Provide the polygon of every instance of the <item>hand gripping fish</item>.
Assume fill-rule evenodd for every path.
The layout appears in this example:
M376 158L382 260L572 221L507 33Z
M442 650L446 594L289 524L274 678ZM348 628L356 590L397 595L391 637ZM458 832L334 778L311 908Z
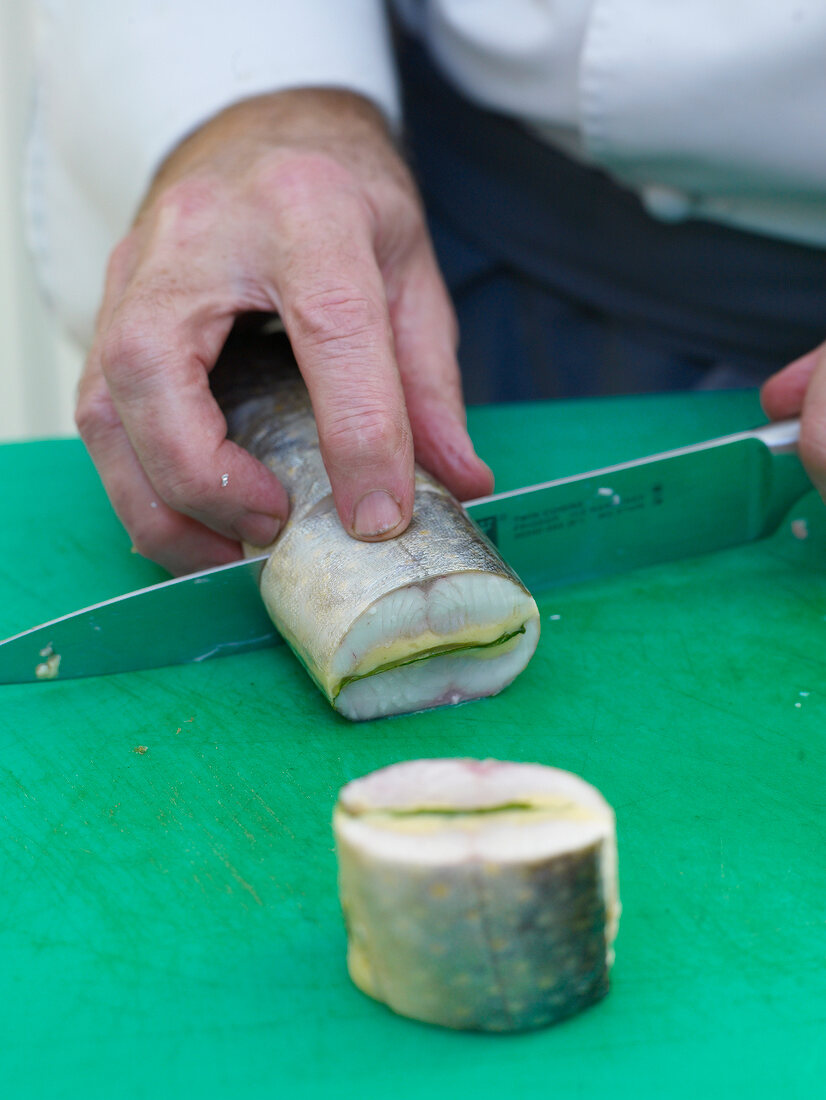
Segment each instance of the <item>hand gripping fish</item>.
M414 516L406 532L386 542L365 543L348 536L339 521L322 458L310 402L284 335L234 334L213 376L213 388L226 417L229 437L251 452L278 476L290 496L291 514L273 547L261 577L261 594L272 621L333 707L348 719L363 720L462 702L498 693L524 669L537 647L540 617L532 596L447 490L417 466Z

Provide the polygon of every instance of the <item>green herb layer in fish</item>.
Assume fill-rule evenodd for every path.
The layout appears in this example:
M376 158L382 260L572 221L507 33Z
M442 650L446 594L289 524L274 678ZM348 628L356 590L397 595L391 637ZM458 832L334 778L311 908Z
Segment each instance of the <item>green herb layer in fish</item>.
M606 994L619 914L615 821L612 809L595 789L573 774L538 765L448 759L411 761L386 768L344 786L334 816L341 902L348 934L348 967L352 980L363 991L403 1015L447 1027L500 1032L531 1029L551 1024L596 1002Z
M293 366L274 366L274 350L248 339L242 346L243 371L236 370L222 399L230 436L275 471L290 495L291 513L263 571L260 590L271 618L334 708L350 719L365 719L417 710L496 694L527 665L539 639L539 615L534 600L452 496L431 476L417 467L414 516L408 529L398 538L369 544L351 538L340 524L319 448L317 432L305 386Z

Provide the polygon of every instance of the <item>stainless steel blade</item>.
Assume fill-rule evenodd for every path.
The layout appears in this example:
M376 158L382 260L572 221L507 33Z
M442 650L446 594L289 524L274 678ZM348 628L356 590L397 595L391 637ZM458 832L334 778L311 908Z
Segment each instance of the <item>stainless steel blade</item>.
M264 608L257 586L265 555L153 585L52 620L0 643L0 684L108 674L205 660L211 657L255 649L282 641Z
M775 530L790 507L812 486L797 455L799 420L780 422L632 461L477 500L465 507L529 588L533 592L663 562L695 556L761 538Z
M532 591L718 550L770 534L796 500L812 487L795 452L800 424L791 420L633 461L467 502L466 509ZM263 556L154 585L81 610L23 632L0 643L0 684L98 675L193 662L281 642L257 592Z

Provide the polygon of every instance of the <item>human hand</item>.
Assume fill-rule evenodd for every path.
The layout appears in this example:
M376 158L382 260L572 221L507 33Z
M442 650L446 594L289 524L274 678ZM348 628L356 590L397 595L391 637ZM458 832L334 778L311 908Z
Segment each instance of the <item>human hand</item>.
M240 555L239 540L265 546L275 537L289 510L286 494L272 473L226 438L226 423L209 390L208 376L237 316L252 311L277 312L282 318L313 403L323 455L341 522L350 533L369 540L391 537L406 529L413 509L413 455L461 499L491 491L492 477L467 435L457 362L455 318L431 248L415 186L378 113L364 99L346 92L302 89L247 100L217 115L178 147L157 174L132 230L112 253L93 344L80 382L76 422L114 507L139 552L179 574L233 560Z
M761 401L765 412L772 419L782 419L800 416L801 425L798 449L800 457L813 483L826 501L826 342L810 352L789 364L766 381L761 390Z

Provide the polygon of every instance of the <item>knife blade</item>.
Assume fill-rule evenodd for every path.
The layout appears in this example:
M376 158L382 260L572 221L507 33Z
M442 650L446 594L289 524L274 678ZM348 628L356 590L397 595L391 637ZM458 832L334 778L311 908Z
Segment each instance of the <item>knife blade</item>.
M639 459L473 500L463 506L533 592L673 560L696 556L762 538L774 532L789 509L812 486L797 456L798 420L771 424ZM202 661L217 656L248 651L282 641L267 615L257 589L266 554L167 581L99 603L40 625L0 642L0 684L91 676Z

